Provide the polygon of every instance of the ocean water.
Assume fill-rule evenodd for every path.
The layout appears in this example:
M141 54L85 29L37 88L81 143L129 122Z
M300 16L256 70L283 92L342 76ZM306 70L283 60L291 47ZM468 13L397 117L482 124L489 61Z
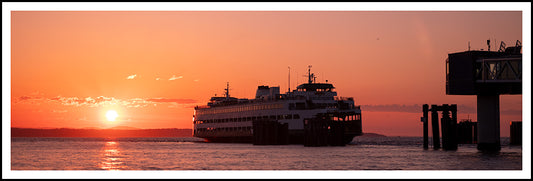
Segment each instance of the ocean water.
M510 146L508 138L502 138L502 148L500 152L490 154L478 152L475 144L460 145L457 151L432 150L431 144L429 150L422 149L422 137L356 137L351 144L340 147L305 147L301 145L261 145L225 143L206 143L197 138L45 138L11 138L11 170L522 170L522 146Z

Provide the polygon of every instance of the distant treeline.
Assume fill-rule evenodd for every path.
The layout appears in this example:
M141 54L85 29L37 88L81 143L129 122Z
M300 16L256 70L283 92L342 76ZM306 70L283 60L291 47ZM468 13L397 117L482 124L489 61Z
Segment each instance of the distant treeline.
M11 136L14 137L100 137L104 138L111 137L192 137L192 129L178 129L174 128L166 129L133 129L129 130L117 129L76 129L68 128L46 129L20 128L11 128Z

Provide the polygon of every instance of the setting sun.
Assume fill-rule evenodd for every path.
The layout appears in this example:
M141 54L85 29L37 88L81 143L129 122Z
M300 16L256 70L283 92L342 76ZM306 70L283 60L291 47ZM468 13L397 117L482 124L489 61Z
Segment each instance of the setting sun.
M118 116L118 113L117 112L113 110L109 110L106 114L106 117L108 121L115 121Z

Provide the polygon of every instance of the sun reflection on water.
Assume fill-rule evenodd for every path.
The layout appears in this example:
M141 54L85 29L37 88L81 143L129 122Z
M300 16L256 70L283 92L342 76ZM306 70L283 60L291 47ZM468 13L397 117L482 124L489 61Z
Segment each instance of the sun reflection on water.
M102 152L102 160L99 166L101 169L108 170L122 170L127 168L124 163L125 159L125 158L121 153L120 151L118 142L114 141L107 141Z

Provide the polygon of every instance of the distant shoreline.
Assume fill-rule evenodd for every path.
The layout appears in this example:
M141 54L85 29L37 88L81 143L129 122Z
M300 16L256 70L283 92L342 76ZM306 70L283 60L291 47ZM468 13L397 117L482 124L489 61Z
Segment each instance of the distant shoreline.
M386 135L375 133L362 133L364 134L358 137L387 137Z
M82 129L71 128L49 128L45 129L35 128L11 128L11 137L82 137L95 138L118 137L192 137L192 129L165 128L161 129L139 129L135 128L123 129L114 128L104 129L97 129L91 128L87 129L81 128Z

